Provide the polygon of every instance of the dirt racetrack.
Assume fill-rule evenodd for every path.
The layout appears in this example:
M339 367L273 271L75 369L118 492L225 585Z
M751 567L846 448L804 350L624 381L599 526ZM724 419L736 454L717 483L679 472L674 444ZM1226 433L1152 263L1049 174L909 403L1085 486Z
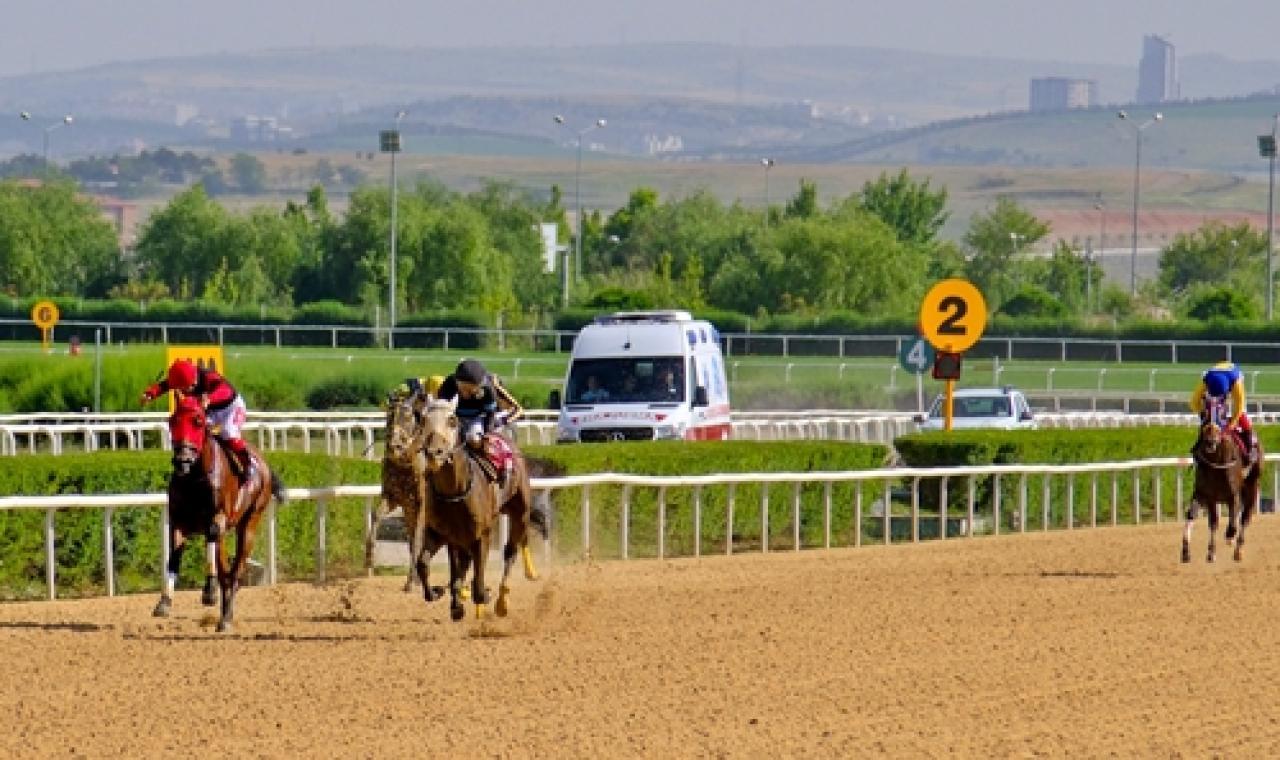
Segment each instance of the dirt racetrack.
M1194 564L1177 563L1181 528L1173 523L887 547L554 567L539 582L516 581L511 618L490 622L448 623L446 606L401 593L399 577L244 590L235 634L219 637L193 591L180 593L172 620L152 620L153 596L1 605L0 757L504 757L1077 757L1280 757L1280 665L1275 628L1280 597L1280 521L1267 515L1252 529L1246 562L1204 563L1205 525L1196 525Z

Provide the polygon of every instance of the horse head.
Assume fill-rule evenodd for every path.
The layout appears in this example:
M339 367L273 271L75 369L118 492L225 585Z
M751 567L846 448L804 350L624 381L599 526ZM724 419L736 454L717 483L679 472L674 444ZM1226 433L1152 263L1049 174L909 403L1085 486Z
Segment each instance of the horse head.
M190 476L200 461L207 430L207 422L205 414L197 398L184 395L178 402L169 420L170 438L173 452L172 465L176 474L182 477Z
M416 394L404 395L392 394L388 396L386 422L386 454L392 461L402 464L410 462L421 446L421 434L420 429L423 400Z
M428 470L434 472L450 461L455 453L461 448L460 423L456 413L457 399L449 400L429 400L424 411L423 420L424 450Z
M1225 405L1223 400L1207 395L1203 408L1200 413L1200 430L1198 447L1205 455L1217 455L1224 439L1227 420Z

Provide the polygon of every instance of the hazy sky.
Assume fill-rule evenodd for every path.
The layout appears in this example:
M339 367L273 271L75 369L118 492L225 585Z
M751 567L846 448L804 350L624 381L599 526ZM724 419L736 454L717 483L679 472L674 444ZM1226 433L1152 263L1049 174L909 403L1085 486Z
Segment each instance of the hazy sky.
M415 0L0 0L0 76L73 68L128 59L319 45L382 44L396 46L551 45L610 44L655 41L701 41L755 45L804 44L845 44L997 57L1136 65L1144 33L1167 34L1181 55L1214 52L1239 60L1279 60L1280 1L1274 0L851 0Z

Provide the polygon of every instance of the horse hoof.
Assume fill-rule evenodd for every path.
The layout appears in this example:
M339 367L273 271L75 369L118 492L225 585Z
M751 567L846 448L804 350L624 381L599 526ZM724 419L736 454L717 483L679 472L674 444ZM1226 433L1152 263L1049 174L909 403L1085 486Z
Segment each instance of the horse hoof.
M206 584L202 592L201 601L204 606L215 606L217 603L217 597L215 588L211 582Z
M1237 530L1234 526L1229 526L1225 532L1225 539L1230 541L1236 537Z
M508 614L508 607L507 594L505 590L500 591L494 607L495 614L500 617L506 617Z
M1233 556L1234 561L1239 562L1243 561L1243 555L1241 551L1237 550Z
M1190 563L1192 558L1189 551L1183 550L1181 557L1181 563Z
M167 598L162 598L156 605L153 611L153 617L168 617L171 609L171 600Z
M484 620L487 616L487 609L486 605L481 603L475 606L475 616L477 620Z
M465 615L465 608L460 605L450 607L450 613L451 619L455 622L461 621Z
M220 620L216 628L216 632L221 633L230 633L232 630L232 624L229 622L224 620Z
M430 603L440 598L444 593L443 587L437 586L432 586L424 589L424 598L426 602Z

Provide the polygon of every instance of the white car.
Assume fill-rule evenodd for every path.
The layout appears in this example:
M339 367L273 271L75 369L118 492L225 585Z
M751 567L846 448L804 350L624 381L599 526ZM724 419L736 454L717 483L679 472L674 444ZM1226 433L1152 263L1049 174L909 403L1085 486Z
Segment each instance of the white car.
M995 429L1008 430L1037 428L1037 423L1023 393L1007 386L1002 388L972 388L955 390L953 398L952 429ZM943 430L945 426L943 403L944 397L940 394L933 402L927 415L916 415L920 431Z

